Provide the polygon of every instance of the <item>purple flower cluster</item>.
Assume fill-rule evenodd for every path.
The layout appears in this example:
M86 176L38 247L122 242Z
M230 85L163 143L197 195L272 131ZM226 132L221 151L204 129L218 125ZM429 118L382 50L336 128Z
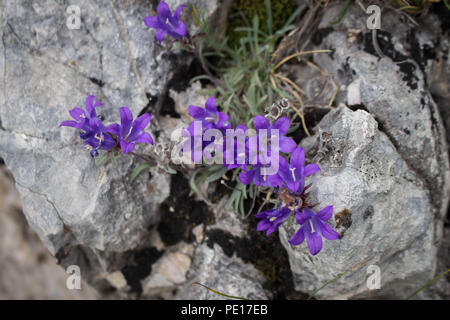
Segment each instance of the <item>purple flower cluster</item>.
M277 192L281 201L275 208L257 214L256 218L261 219L257 227L257 231L266 231L267 236L271 234L293 214L296 216L296 221L301 226L288 242L294 245L300 245L305 239L310 252L315 256L322 248L322 237L331 240L339 239L339 234L326 223L332 216L334 207L328 206L316 213L312 209L315 205L308 204L308 194L306 190L310 187L305 185L305 178L321 170L317 164L305 164L305 150L298 147L294 140L286 136L290 123L289 119L285 117L280 118L272 124L263 116L254 116L253 121L255 135L249 134L250 129L241 124L233 128L227 115L218 111L215 99L210 97L203 108L196 106L189 106L188 111L193 119L186 132L191 136L190 145L194 145L193 140L201 138L201 150L195 150L201 154L210 143L221 143L218 150L223 152L224 166L228 169L242 168L239 177L240 183L273 188ZM206 141L202 138L209 129L216 129L225 135L221 141ZM273 164L269 161L278 161L278 171L268 174L264 171ZM230 143L232 151L226 147L230 129L234 129L235 135L231 136L234 142ZM194 121L200 122L202 126L202 132L194 132ZM242 140L234 140L237 131L246 137ZM244 157L244 161L238 161L239 157ZM252 156L252 143L254 152Z
M143 131L146 127L151 119L151 115L147 114L142 115L133 121L133 117L131 111L125 107L120 108L121 124L112 124L106 127L96 113L95 108L102 105L100 101L95 102L95 96L91 95L86 98L85 106L86 110L78 107L70 110L69 113L74 120L63 121L60 125L74 128L80 130L80 138L84 141L84 145L90 150L90 154L93 158L98 155L98 150L104 150L109 151L120 147L123 153L127 154L133 150L136 143L148 143L153 144L153 140L149 133Z
M222 160L221 165L228 170L240 169L239 180L244 185L253 185L273 189L280 200L276 207L256 214L256 218L260 220L257 226L257 231L265 231L267 236L273 233L294 214L299 228L289 241L290 245L299 245L306 241L310 254L315 255L322 250L322 237L329 240L336 240L340 235L326 223L333 216L333 206L327 206L316 213L313 209L317 204L308 203L308 189L310 185L305 186L305 178L321 170L316 164L305 164L305 150L297 146L294 140L286 136L291 124L289 119L285 117L280 118L271 124L265 117L258 115L253 118L253 129L241 124L233 126L228 115L218 110L215 98L211 97L206 102L204 108L192 105L187 109L193 120L183 131L182 136L189 138L183 145L183 153L187 148L191 153L191 159L195 162L199 159L215 159L218 155ZM80 131L79 135L93 158L99 154L98 150L121 151L125 154L132 154L150 162L148 157L133 152L137 143L153 144L153 140L149 133L144 132L151 119L151 115L145 113L134 119L131 111L125 107L119 108L120 122L105 126L96 113L96 108L101 106L101 101L95 101L95 96L91 95L86 98L85 109L75 108L69 111L73 120L63 121L60 126L72 127ZM180 18L184 5L178 6L173 13L165 1L160 1L157 7L157 15L144 18L145 25L156 30L155 38L160 43L167 35L176 40L188 36L186 43L192 45L192 40L184 23Z

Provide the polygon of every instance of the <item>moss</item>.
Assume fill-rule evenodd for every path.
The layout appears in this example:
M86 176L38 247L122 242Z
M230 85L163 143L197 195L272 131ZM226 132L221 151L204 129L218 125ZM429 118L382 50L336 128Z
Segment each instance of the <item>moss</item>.
M239 13L241 11L249 23L252 24L253 18L256 14L259 18L260 24L260 30L266 33L268 32L267 19L267 12L264 0L235 0L233 3L227 33L229 39L229 43L232 48L239 43L239 39L246 33L233 31L239 27L246 27L247 25L245 21ZM279 29L283 26L290 16L295 10L296 4L296 0L272 0L271 3L273 26L274 31Z

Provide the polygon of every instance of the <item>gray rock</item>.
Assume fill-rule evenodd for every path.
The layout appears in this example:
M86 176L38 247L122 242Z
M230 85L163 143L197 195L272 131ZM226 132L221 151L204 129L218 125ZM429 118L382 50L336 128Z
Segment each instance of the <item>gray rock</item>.
M81 14L81 29L70 30L66 25L68 4L49 1L34 3L27 1L3 1L0 7L1 24L0 67L2 78L0 85L0 155L14 175L21 197L27 220L53 254L66 244L79 244L102 250L125 250L135 247L149 226L156 221L157 207L168 195L169 176L154 172L152 181L141 177L132 185L127 178L138 162L123 157L105 167L96 167L82 147L76 132L70 128L57 128L60 122L69 118L67 111L76 106L84 106L84 99L89 94L95 94L105 105L97 109L107 123L119 120L118 107L128 106L135 116L143 110L149 102L147 95L156 96L164 91L180 59L168 51L179 52L166 43L160 44L156 42L153 31L145 26L143 19L153 11L149 2L97 1L74 1L70 4L79 6ZM218 3L208 1L206 6L209 13ZM154 119L152 123L153 128L158 125ZM200 6L206 3L198 1Z
M238 257L229 257L225 255L221 247L215 243L212 249L205 243L196 248L194 255L193 265L187 274L188 281L181 289L176 298L178 299L211 300L220 300L229 299L212 292L194 283L200 283L212 289L228 295L250 299L271 299L271 294L264 289L262 284L266 281L262 274L251 264L246 264Z
M150 297L172 291L186 282L186 274L191 266L194 248L191 244L182 243L166 251L162 257L152 265L152 272L147 278L142 281L143 293L146 296Z
M377 32L377 42L384 57L380 57L374 48L372 38L372 31L366 28L367 15L355 4L350 7L341 23L323 39L320 48L331 48L336 51L332 54L315 54L315 60L320 67L333 75L340 90L336 103L356 104L358 102L373 115L382 131L386 133L402 157L423 180L431 192L433 213L442 218L446 213L449 196L449 167L445 132L437 105L434 101L426 84L423 71L428 62L424 57L425 35L419 36L423 44L415 44L414 33L409 39L413 28L408 24L408 20L403 23L396 22L400 18L396 12L386 9L382 14L383 20L382 29ZM326 11L318 28L328 27L339 11L339 6L335 6ZM418 57L417 49L420 53Z
M321 69L331 75L339 88L335 103L345 103L360 111L353 112L342 107L326 116L318 126L314 137L303 142L312 160L318 162L323 171L309 180L313 182L312 197L324 206L331 204L344 221L338 230L344 235L341 240L326 242L322 253L315 257L310 256L304 247L292 247L286 242L294 230L293 225L282 229L281 238L289 254L297 290L311 292L324 283L349 270L348 274L318 292L318 297L353 298L373 296L404 298L433 278L438 272L438 252L443 233L443 219L447 211L449 196L449 167L445 131L437 107L424 80L432 64L426 56L426 45L432 43L440 34L434 30L415 33L409 21L396 22L400 18L395 12L385 9L382 14L382 30L378 30L377 42L380 49L376 51L373 41L373 31L366 29L367 16L357 5L349 7L341 23L330 28L330 22L339 14L340 6L331 6L326 10L319 26L323 36L317 48L335 50L332 54L314 54L314 60ZM373 263L381 269L381 289L369 292L366 285L367 267ZM443 280L419 294L416 298L441 298L448 294L448 284ZM346 208L351 216L346 216Z
M334 221L330 224L337 229L342 236L340 240L330 241L324 240L323 250L316 256L311 256L305 244L298 246L291 246L287 241L297 229L296 224L286 225L280 228L281 241L288 252L296 289L303 292L312 292L326 282L346 272L344 276L319 291L316 296L320 298L352 298L374 296L393 298L406 298L405 294L413 292L432 278L436 270L437 248L441 236L436 230L438 222L434 215L430 191L422 177L418 175L402 157L387 135L378 129L377 121L368 113L362 110L353 111L342 105L339 108L327 114L319 124L313 137L304 140L303 145L309 156L316 155L311 160L318 163L321 168L320 172L310 177L307 183L312 183L311 193L312 203L320 202L319 208L329 205L334 205ZM379 266L381 273L381 289L369 291L366 285L367 271L370 265Z
M0 270L0 299L87 299L98 299L99 295L86 282L82 281L80 290L68 290L66 283L69 276L65 271L55 263L55 259L49 253L27 223L21 209L19 194L16 189L12 177L2 164L0 166Z

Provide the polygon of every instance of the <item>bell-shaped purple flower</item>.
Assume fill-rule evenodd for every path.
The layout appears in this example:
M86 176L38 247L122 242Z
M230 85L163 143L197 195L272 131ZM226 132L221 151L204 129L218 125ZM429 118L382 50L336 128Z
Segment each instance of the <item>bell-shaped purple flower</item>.
M140 116L133 121L133 116L131 111L126 107L121 107L120 112L121 124L114 124L110 125L106 128L107 132L115 135L119 141L123 154L127 154L134 149L136 143L146 143L153 144L153 140L149 133L145 132L141 132L147 127L151 119L151 115L147 114L144 114Z
M74 120L63 121L59 126L75 127L74 128L82 130L83 126L87 125L87 120L98 117L94 108L103 105L99 100L94 103L95 97L94 95L89 95L86 99L85 105L86 111L78 107L70 110L69 113Z
M262 135L267 140L263 142L258 134L258 151L264 153L266 153L268 149L270 149L271 140L278 139L279 150L275 150L287 153L292 152L297 146L294 140L290 138L285 136L290 126L290 120L286 117L282 117L274 122L271 126L270 122L265 117L258 115L253 118L253 123L257 133L263 129L267 130L267 135ZM279 132L271 131L276 128Z
M211 128L218 129L224 132L224 130L231 128L231 123L228 121L229 117L224 113L218 111L215 98L211 97L207 99L205 104L205 108L198 107L192 105L188 107L188 111L192 118L198 121L202 121L202 125L204 130L211 129ZM190 133L193 134L193 132Z
M259 165L252 165L252 169L248 170L243 167L243 171L239 175L239 179L242 184L246 185L252 183L257 186L274 187L282 186L282 181L277 173L271 174L265 174L264 167L268 168L273 164L261 164ZM278 159L283 159L280 155Z
M157 7L157 16L149 16L145 17L144 21L147 26L156 30L156 38L158 42L161 42L167 34L174 39L177 39L181 37L187 36L188 32L186 25L180 20L180 15L184 5L179 5L172 15L168 4L161 0Z
M285 221L286 221L291 213L291 211L289 208L279 205L276 208L269 210L261 212L254 217L259 219L263 219L258 223L257 228L258 231L262 231L267 230L265 235L269 235L272 233Z
M333 211L333 206L328 206L316 213L309 208L305 208L300 212L296 212L296 220L301 226L300 228L288 242L292 245L300 245L306 239L309 251L312 255L316 255L322 248L322 237L323 237L329 240L335 240L339 238L339 234L329 226L326 222L328 220L332 217Z
M309 164L304 167L305 157L305 152L303 148L296 148L293 152L290 159L290 164L283 158L280 162L280 168L278 174L281 178L288 189L293 192L302 191L304 187L305 177L313 174L319 171L321 169L315 164Z
M93 102L95 101L95 96L91 95L86 98L86 104L85 102L86 111L78 107L70 110L69 113L74 120L63 121L60 126L72 127L82 131L80 133L80 138L84 140L84 144L91 149L90 155L94 157L98 155L98 150L110 150L116 146L116 142L106 131L106 129L102 122L97 116L95 108L102 105L100 101Z
M252 183L258 186L275 187L280 186L283 182L277 172L267 176L262 169L265 167L270 167L274 165L273 161L279 161L275 168L279 169L277 165L287 161L278 153L281 151L287 153L291 152L296 149L296 144L294 140L284 136L289 128L290 122L288 118L284 117L279 119L271 125L269 121L264 116L254 116L253 121L257 134L248 138L249 150L257 149L255 154L249 154L249 160L252 165L252 169L243 171L239 177L240 181L244 184L248 184ZM277 144L275 144L274 139L278 139ZM278 145L278 149L275 149L276 145Z
M115 147L117 143L107 132L105 126L99 118L92 118L88 119L82 129L84 132L80 133L80 137L84 140L84 144L91 148L90 154L93 158L98 155L98 150L109 150Z

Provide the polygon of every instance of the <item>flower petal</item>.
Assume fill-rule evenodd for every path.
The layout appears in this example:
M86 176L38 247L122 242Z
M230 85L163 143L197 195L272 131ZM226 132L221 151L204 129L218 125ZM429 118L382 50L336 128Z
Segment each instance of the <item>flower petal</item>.
M292 152L296 149L297 145L293 139L286 137L282 136L279 141L279 147L280 151L287 153L291 153Z
M239 179L241 183L245 185L250 184L253 180L255 173L256 169L255 171L254 169L247 172L243 172L239 174Z
M294 193L298 191L300 187L301 181L296 181L294 182L286 182L286 185L290 191L294 192Z
M297 168L297 170L302 171L301 168L303 168L305 159L305 150L302 148L296 148L293 152L290 160L291 166Z
M140 135L133 141L136 143L148 143L153 145L153 140L150 134L146 132L145 132Z
M126 107L123 107L119 109L121 121L120 132L120 137L125 138L128 134L130 130L133 120L132 112Z
M177 26L177 27L174 28L173 31L174 32L180 36L185 37L183 36L187 36L188 32L188 30L186 26L183 22L180 21Z
M156 29L156 34L155 36L158 42L162 42L162 41L164 38L167 32L167 30L163 29Z
M318 218L323 221L327 221L328 220L332 217L333 211L333 206L327 206L321 210L316 214L317 218Z
M171 16L171 14L170 9L167 3L163 1L162 1L158 4L157 8L157 12L159 17L163 18L164 20L170 18Z
M150 121L152 116L149 114L145 113L140 116L133 122L132 129L128 137L128 141L133 141L139 134L139 133L145 129Z
M211 98L208 98L205 104L205 109L211 112L217 113L218 110L217 109L216 101L214 97L209 97Z
M120 139L120 143L121 149L124 154L128 154L130 152L134 149L135 145L134 143L125 141L124 139Z
M265 218L269 215L270 215L275 211L277 210L275 209L269 209L271 210L267 210L259 213L255 215L255 218L262 219L260 218Z
M144 18L144 22L146 26L150 28L155 28L156 30L159 26L159 21L158 17L154 16L148 16Z
M273 222L269 228L268 228L266 232L266 236L268 236L274 232L275 231L276 231L280 224L274 223Z
M318 219L314 219L313 223L318 232L320 232L323 237L329 240L335 240L339 238L339 233L337 232L333 229L327 224L323 222Z
M271 127L273 129L278 129L280 134L280 135L284 135L288 130L290 126L290 120L286 117L282 117L275 121Z
M297 211L296 214L296 219L297 223L302 225L306 223L310 218L314 216L314 212L312 210L308 208L305 208L301 211Z
M312 255L317 255L315 254L319 253L322 248L322 237L316 232L312 232L314 233L308 234L306 235L306 239L309 250Z
M299 245L303 242L305 238L304 227L301 227L291 238L291 239L287 241L292 245Z
M217 125L218 128L231 128L231 124L228 122L229 116L222 112L219 112L219 115Z
M320 167L316 164L309 164L305 166L304 171L304 175L305 177L313 174L319 171L320 171Z
M120 136L120 125L115 123L116 124L113 124L109 125L106 129L106 131L115 135L118 137Z
M74 119L78 121L82 120L83 118L82 116L86 117L86 115L85 111L81 108L77 108L79 107L72 109L69 112L69 113L72 117Z
M78 128L76 127L80 124L79 123L73 120L67 120L69 121L63 121L59 126L59 127L63 126L70 127Z
M96 114L93 102L94 102L95 96L93 95L89 95L86 99L85 105L87 112L87 116L91 118L96 117Z
M272 187L281 187L283 183L283 182L282 178L277 174L275 174L267 177L268 185Z
M253 118L253 123L256 130L264 129L268 129L270 125L270 122L264 117L260 115L258 115Z
M111 149L116 146L116 142L109 134L105 133L103 135L104 139L99 149L103 150L107 150Z
M188 107L188 112L191 116L193 118L198 120L202 120L205 118L206 114L205 109L200 107L191 105L191 106Z
M257 231L263 231L268 229L272 225L268 219L263 219L265 220L260 221L257 226Z
M180 15L181 14L183 7L184 9L184 5L182 4L180 5L179 5L175 11L174 10L173 17L178 21L180 17Z

